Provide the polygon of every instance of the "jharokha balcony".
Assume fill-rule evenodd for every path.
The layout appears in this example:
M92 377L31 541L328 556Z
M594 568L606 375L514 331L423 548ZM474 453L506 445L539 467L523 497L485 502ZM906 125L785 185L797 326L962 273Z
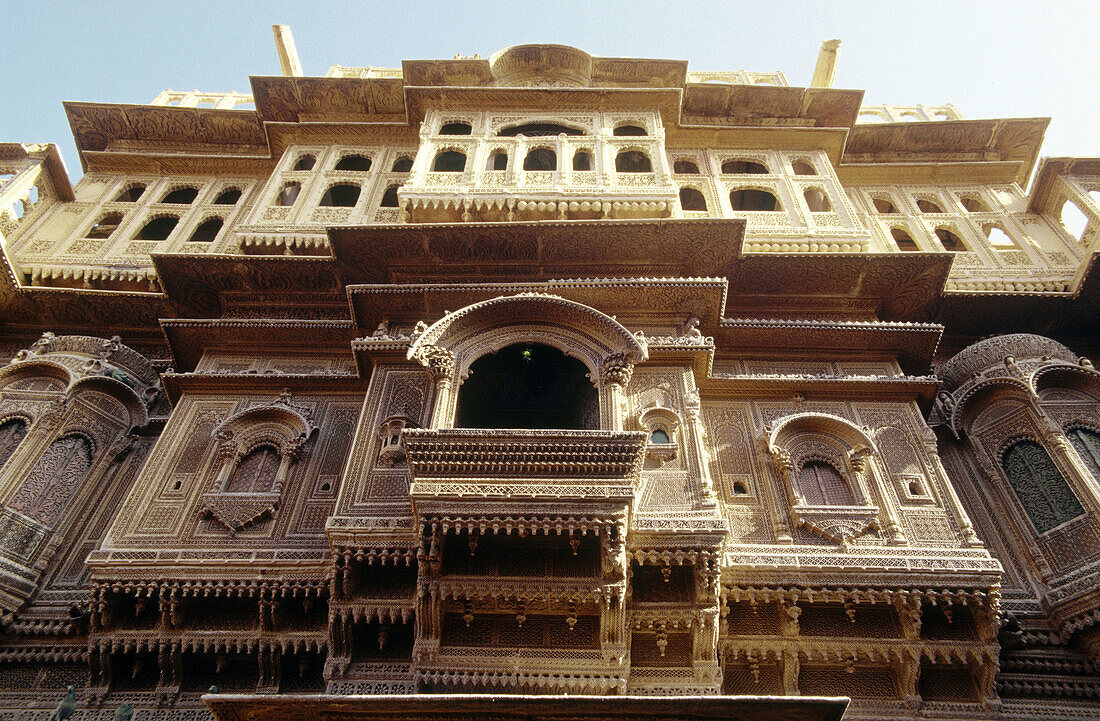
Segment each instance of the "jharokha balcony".
M414 503L460 499L523 501L546 499L614 505L631 504L639 484L646 446L646 433L582 430L455 429L405 429L404 440L412 481L411 492Z

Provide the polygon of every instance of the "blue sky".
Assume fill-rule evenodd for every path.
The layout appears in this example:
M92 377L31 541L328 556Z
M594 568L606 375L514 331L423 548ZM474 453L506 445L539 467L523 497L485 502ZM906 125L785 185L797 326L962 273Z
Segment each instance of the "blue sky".
M865 103L955 103L967 118L1052 116L1042 155L1100 156L1100 52L1095 33L1100 24L1100 2L811 2L695 2L691 0L656 2L413 2L161 2L35 2L0 0L0 15L6 24L5 45L0 57L0 141L57 142L73 178L80 177L79 162L60 102L67 100L146 104L162 89L249 92L248 76L280 73L270 25L290 24L306 74L323 75L331 64L397 67L403 59L452 57L456 53L489 55L504 47L531 41L572 44L596 55L683 58L693 70L782 70L793 85L807 85L822 39L842 39L836 87L866 89Z

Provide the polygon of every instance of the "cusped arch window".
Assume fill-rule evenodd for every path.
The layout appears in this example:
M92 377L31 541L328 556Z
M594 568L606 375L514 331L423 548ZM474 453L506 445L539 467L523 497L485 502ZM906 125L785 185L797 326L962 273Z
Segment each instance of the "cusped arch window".
M114 212L105 214L91 226L85 235L86 238L97 239L104 239L109 238L122 222L123 216L121 213Z
M28 429L28 423L24 418L14 417L6 420L0 424L0 467L2 467L13 454L27 433Z
M827 194L820 188L809 188L804 191L804 196L808 209L812 212L827 212L832 210Z
M359 154L350 154L342 157L335 165L334 170L340 171L357 172L367 172L371 169L372 162L370 158Z
M402 157L395 160L391 169L391 172L411 172L413 165L413 160L408 157Z
M769 191L761 189L750 188L733 190L730 194L730 200L732 211L766 212L782 209L775 195Z
M139 200L144 193L146 185L140 184L136 184L128 187L121 191L115 199L115 202L135 202Z
M179 218L175 216L161 216L148 221L139 231L135 236L136 240L153 240L157 241L166 240L171 234L179 222Z
M338 184L327 189L321 198L320 205L327 207L354 207L358 201L361 193L361 189L358 185L348 184Z
M809 162L805 160L797 160L792 163L792 169L795 175L817 175L816 168Z
M438 154L433 161L432 172L463 172L465 169L466 159L466 155L457 151L445 151Z
M900 251L909 252L919 251L919 248L906 229L899 227L893 227L890 232L892 237Z
M798 477L799 490L806 503L810 505L835 506L850 506L855 504L855 498L851 488L838 469L828 462L821 460L809 460L802 465Z
M557 123L541 122L534 122L511 126L501 129L498 133L498 137L514 137L518 136L531 137L543 137L560 135L577 136L586 134L582 130Z
M492 171L502 171L507 170L508 161L508 157L507 153L501 150L493 152L489 158L486 169Z
M707 207L706 200L702 192L695 188L688 187L680 188L679 197L682 209L686 211L706 211Z
M978 198L971 196L965 196L960 198L960 202L967 211L976 213L985 212L989 212L989 207L985 202Z
M90 440L82 434L71 433L54 440L38 459L7 504L12 509L46 526L52 526L86 477L93 463L94 446Z
M599 404L597 391L588 377L589 369L580 361L551 346L534 343L510 345L496 352L485 355L470 364L470 374L459 389L455 426L468 428L595 429L599 428Z
M577 171L591 171L593 166L592 153L586 150L579 150L573 155L572 166L572 170Z
M386 188L381 199L380 207L399 207L399 202L398 191L400 186L396 185L391 185Z
M297 171L307 171L312 169L316 162L315 156L311 154L304 154L298 158L292 170Z
M871 199L876 212L883 214L892 214L898 212L896 206L888 197L878 196Z
M288 207L294 204L301 191L301 185L296 182L291 182L283 186L276 199L276 206Z
M213 204L220 205L235 205L240 199L242 195L242 191L237 188L228 188L219 194Z
M639 173L652 172L652 164L650 158L644 152L637 150L623 150L616 156L615 165L616 172L633 173Z
M961 252L969 250L961 239L952 229L945 227L940 227L935 229L935 234L946 251L953 252Z
M524 159L523 168L526 171L552 171L556 169L557 160L555 152L549 148L541 147L530 150Z
M1082 505L1044 447L1032 439L1023 439L1012 444L1002 453L1001 466L1007 480L1037 532L1043 533L1085 514Z
M261 445L245 455L233 470L226 482L225 493L270 493L274 486L281 461L280 453L273 445Z
M162 198L161 202L167 204L192 204L198 195L198 189L194 187L183 187L172 190Z
M942 213L943 211L941 207L937 202L924 198L916 199L916 204L919 210L923 213Z

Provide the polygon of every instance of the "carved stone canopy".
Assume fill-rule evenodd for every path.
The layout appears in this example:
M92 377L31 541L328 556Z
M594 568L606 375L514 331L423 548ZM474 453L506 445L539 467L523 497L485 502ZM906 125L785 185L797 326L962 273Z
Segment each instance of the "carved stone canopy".
M1078 363L1078 356L1061 343L1039 335L1021 333L993 337L974 343L953 357L940 368L937 374L943 381L943 390L951 392L965 384L974 374L994 366L1002 365L1005 358L1010 356L1016 359L1043 358L1057 359L1071 363Z

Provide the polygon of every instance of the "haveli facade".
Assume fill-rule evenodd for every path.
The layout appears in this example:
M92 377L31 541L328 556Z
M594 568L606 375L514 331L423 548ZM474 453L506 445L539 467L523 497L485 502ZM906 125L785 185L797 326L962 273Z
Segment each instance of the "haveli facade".
M1094 718L1100 711L1100 373L1096 372L1100 160L1038 157L1047 119L965 120L954 107L861 107L862 91L835 89L815 72L815 88L790 87L782 73L692 72L683 61L595 57L572 47L533 44L482 57L405 62L400 69L334 67L326 77L301 77L284 49L284 77L251 77L252 95L163 92L150 106L66 102L85 175L72 187L54 145L0 144L4 273L0 275L0 385L0 710L17 719L41 718L73 684L81 718L108 718L118 703L132 702L140 719L208 718L200 693L498 694L851 696L846 718ZM1088 221L1076 236L1061 221L1068 207Z

